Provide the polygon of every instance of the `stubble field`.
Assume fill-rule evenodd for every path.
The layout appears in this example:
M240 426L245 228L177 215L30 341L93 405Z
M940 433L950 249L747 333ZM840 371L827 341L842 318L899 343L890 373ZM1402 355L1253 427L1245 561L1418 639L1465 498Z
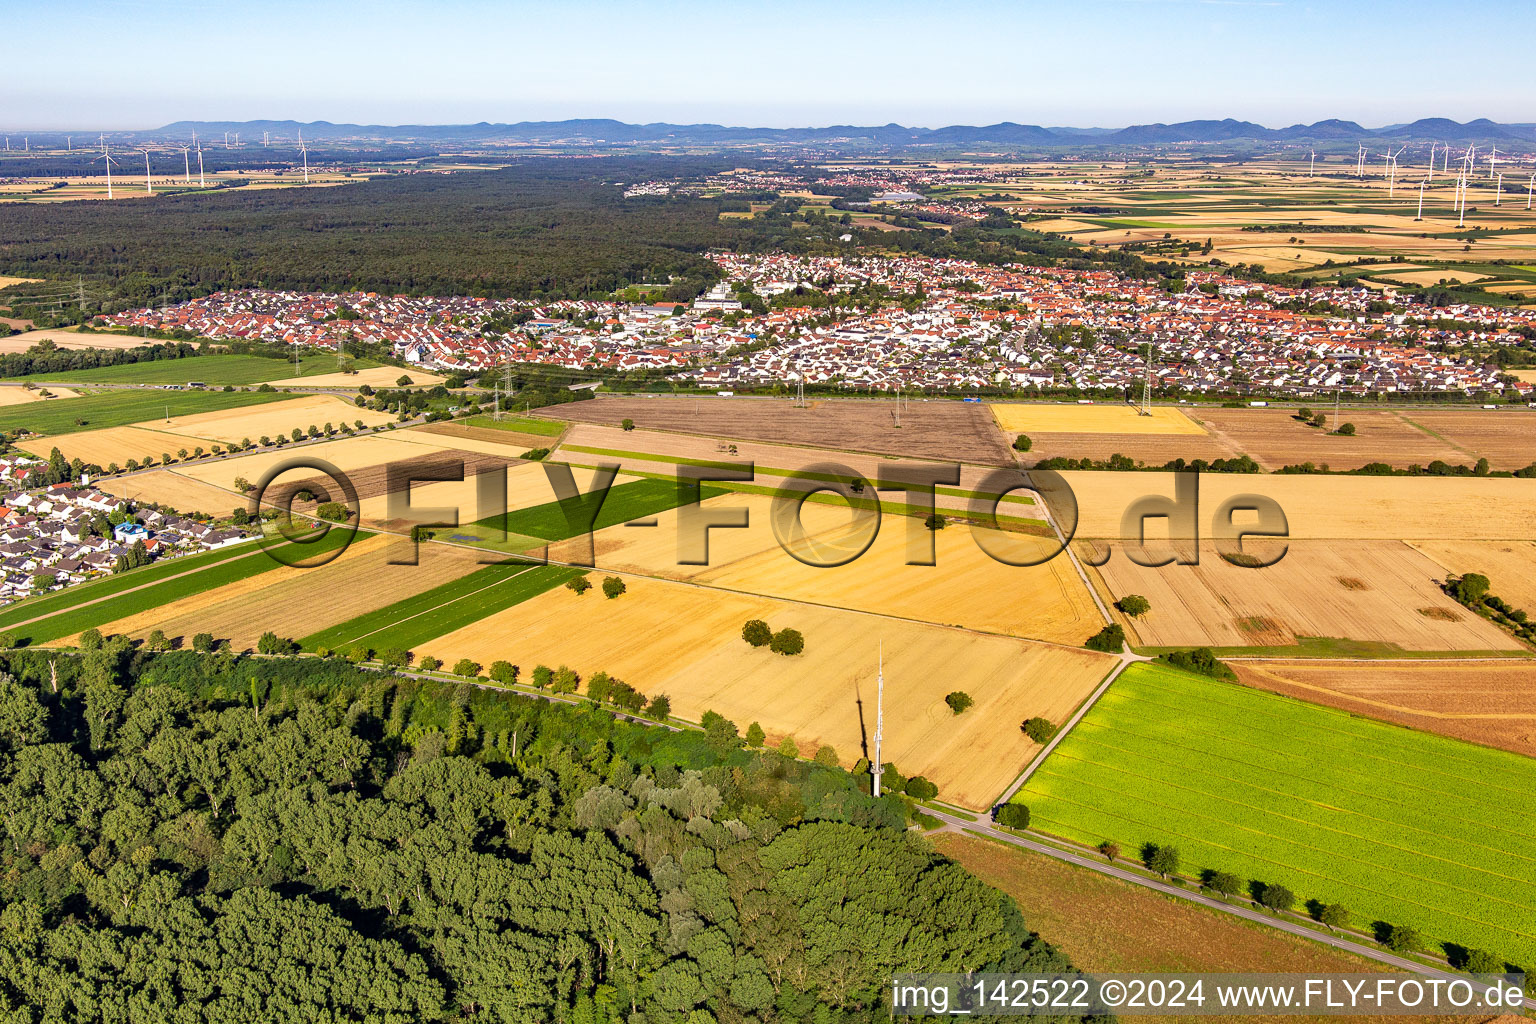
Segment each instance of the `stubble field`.
M1095 569L1112 601L1134 593L1148 598L1152 610L1134 619L1122 617L1131 633L1147 646L1274 647L1297 644L1299 638L1338 638L1411 651L1524 651L1525 647L1503 630L1450 599L1436 583L1445 576L1438 564L1398 541L1363 541L1345 544L1298 540L1278 563L1260 568L1237 566L1222 558L1211 543L1201 544L1199 565L1141 566L1119 550L1102 566Z
M1059 433L1146 435L1200 435L1206 432L1198 424L1180 410L1170 406L1155 406L1146 417L1130 404L1106 403L1089 405L1027 404L994 404L989 407L1001 429L1012 434Z
M629 579L628 592L610 602L596 590L580 597L561 587L422 645L416 651L451 663L464 656L486 665L503 658L521 666L525 678L535 664L569 665L584 677L604 670L650 695L667 693L676 714L695 720L711 709L745 727L758 720L772 743L791 735L807 757L823 745L833 746L845 767L864 755L873 730L877 656L883 642L886 686L884 756L907 775L924 775L939 786L942 797L979 810L998 796L1037 748L1019 729L1021 721L1036 714L1062 721L1114 664L1109 656L741 594L723 593L660 580ZM787 658L741 640L742 624L755 617L778 629L792 626L805 636L805 654ZM968 692L977 704L955 717L942 699L956 688Z
M1292 538L1437 540L1456 539L1520 540L1536 536L1536 481L1510 478L1448 478L1298 475L1207 474L1201 476L1199 530L1208 537L1213 514L1224 501L1238 495L1255 494L1276 500L1287 516ZM1150 495L1174 496L1174 475L1160 472L1075 472L1063 474L1076 495L1079 512L1079 538L1119 538L1124 510L1140 497ZM1148 537L1162 534L1149 527Z
M1034 566L1014 566L997 561L977 546L976 534L1012 559L1042 558L1057 546L1047 538L954 525L932 533L916 518L887 516L867 551L847 564L826 568L805 564L778 545L772 525L771 500L764 496L732 494L706 500L702 509L711 515L730 508L746 509L749 527L709 530L708 565L679 565L688 548L680 546L677 510L659 513L656 527L617 526L597 532L593 541L597 567L702 583L735 591L1076 645L1098 630L1103 622L1084 584L1064 554ZM816 550L803 551L827 562L846 542L853 551L867 534L850 527L850 514L844 508L806 504L802 522ZM562 560L584 549L584 541L550 545L549 557ZM927 557L926 544L934 542L933 565L907 565L910 556Z
M321 567L306 569L274 565L265 572L113 621L102 627L104 634L125 634L141 640L158 627L169 639L189 644L193 634L208 631L220 640L229 640L236 651L253 648L260 635L269 630L288 638L300 637L391 603L407 595L439 585L474 571L479 565L480 554L472 550L441 545L421 545L417 564L396 564L411 560L413 544L401 538L376 535L355 542L340 556Z

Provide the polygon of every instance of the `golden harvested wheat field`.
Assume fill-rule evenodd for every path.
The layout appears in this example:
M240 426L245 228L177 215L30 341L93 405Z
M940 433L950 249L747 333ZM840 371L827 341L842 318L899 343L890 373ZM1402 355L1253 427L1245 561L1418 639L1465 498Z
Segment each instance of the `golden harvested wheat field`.
M326 422L351 424L360 419L369 427L395 422L392 414L360 408L345 399L331 395L311 395L290 400L173 417L163 422L155 421L160 429L216 441L237 442L247 438L256 440L263 435L285 434L296 428L306 430L311 425L322 427Z
M292 568L273 563L272 570L106 624L102 632L142 638L158 627L173 641L180 637L188 643L195 632L210 632L218 639L229 639L235 651L253 647L261 634L269 629L288 639L304 636L473 572L480 564L480 552L430 543L420 546L419 564L390 564L410 559L412 544L398 537L377 535L356 542L333 561L312 569Z
M583 423L573 425L564 436L553 458L578 464L617 462L627 469L657 473L672 473L678 458L730 464L752 462L755 468L757 485L777 487L789 479L785 472L770 473L769 468L788 472L857 473L874 482L884 470L888 474L903 467L934 468L935 460L909 459L795 445L747 441L723 441L716 438L638 429L631 431ZM976 489L993 467L963 463L959 468L959 488ZM580 447L600 450L581 452ZM651 458L637 458L640 454L655 456Z
M266 382L276 387L292 386L314 388L347 388L354 389L366 384L375 387L395 388L397 379L403 375L410 376L414 386L433 386L443 383L446 378L419 370L403 370L399 367L381 366L358 370L354 373L335 373L270 380Z
M53 329L39 329L15 334L0 340L0 355L26 352L41 341L52 341L57 348L66 349L129 349L151 344L150 340L140 337L106 334L87 334L73 331Z
M443 430L434 431L423 428L405 428L390 433L393 439L435 450L452 450L476 452L514 458L528 449L522 441L523 435L510 432L491 431L496 434L507 433L507 439L488 438L478 434L458 434ZM544 438L546 445L552 439Z
M178 473L232 492L237 477L254 484L275 467L303 458L323 460L361 481L363 476L376 477L378 467L439 454L449 459L454 453L495 447L471 440L475 448L464 449L454 437L417 431L401 430L386 433L345 438L291 449L263 452L175 469ZM457 509L461 524L481 518L475 476L471 469L465 481L417 482L410 487L409 500L414 509L444 508ZM535 463L509 466L507 474L507 510L515 510L557 500L543 467ZM382 521L392 518L388 494L363 491L360 483L360 513L364 520ZM584 492L592 487L593 471L576 468L571 471L578 487ZM312 469L297 468L276 478L281 481L293 481L317 475ZM625 474L615 478L615 486L636 479ZM487 453L508 455L506 448ZM410 517L423 521L430 516L417 515Z
M977 545L976 534L1017 560L1026 555L1038 557L1055 548L1055 542L1031 535L982 530L956 524L932 533L917 518L886 515L869 550L848 564L826 569L804 564L778 546L771 523L771 498L758 495L732 494L706 500L701 507L711 513L735 507L748 510L748 529L710 529L709 565L679 565L678 510L658 514L656 527L615 526L597 532L593 540L597 566L681 580L695 580L731 590L1076 645L1101 628L1102 620L1088 591L1064 555L1037 566L1017 567L994 560ZM802 511L806 534L817 544L848 540L849 513L844 507L807 504ZM908 544L915 538L924 554L930 537L935 543L935 565L908 565ZM549 546L551 559L568 559L582 542L566 542Z
M177 472L227 488L233 488L233 481L239 476L254 484L272 468L300 459L318 459L329 463L345 473L370 466L419 456L422 452L415 446L395 440L392 433L356 436L292 448L253 453L213 462L178 467ZM313 475L313 470L294 470L295 475Z
M124 426L98 429L19 441L16 446L31 453L46 457L56 446L66 458L106 466L113 462L124 464L130 459L142 460L148 457L158 462L168 452L174 457L183 448L190 450L198 446L207 447L210 443L204 439L152 429L146 426Z
M1207 473L1201 475L1199 530L1208 537L1213 516L1224 501L1237 495L1256 494L1274 499L1286 513L1291 537L1329 539L1520 539L1536 536L1536 480L1505 478L1449 478L1300 475L1248 475ZM1174 475L1160 472L1071 472L1064 475L1077 497L1079 520L1076 536L1095 539L1120 537L1123 512L1142 495L1174 496ZM1147 537L1166 536L1166 529L1156 521L1148 523Z
M1140 415L1138 409L1127 404L1106 403L1089 405L995 404L989 406L1001 429L1013 433L1032 433L1039 432L1180 435L1200 435L1206 432L1181 411L1169 406L1155 406L1147 417Z
M1134 619L1121 618L1145 646L1271 647L1295 644L1300 637L1336 638L1379 643L1416 651L1519 651L1524 647L1498 627L1456 603L1436 585L1445 575L1433 561L1399 541L1299 541L1274 565L1258 568L1235 566L1218 555L1213 544L1202 543L1199 565L1140 566L1117 550L1104 565L1094 569L1112 600L1139 593L1150 601L1151 611Z
M1490 578L1491 592L1516 606L1536 615L1536 543L1526 540L1498 541L1436 541L1424 540L1411 542L1413 547L1431 559L1449 575L1480 573Z
M61 400L80 397L78 392L66 388L58 387L39 388L35 389L18 386L0 386L0 407L22 405L43 401ZM48 398L43 395L44 391L48 392Z
M111 477L98 481L96 485L103 491L129 500L153 503L185 513L200 512L223 515L246 504L245 498L235 493L184 475L174 469L157 469L121 477Z
M610 602L595 590L580 597L561 587L420 646L416 652L453 662L466 656L486 666L501 658L520 665L525 679L536 664L569 665L584 677L604 670L650 695L667 693L677 714L696 721L709 709L731 718L741 729L758 720L773 743L790 734L808 757L822 745L832 745L846 767L865 754L862 737L873 729L876 658L883 641L885 674L885 757L906 774L922 774L938 785L943 798L980 810L998 796L1038 748L1021 733L1019 723L1035 714L1062 722L1114 665L1106 655L744 595L727 594L660 580L629 579L627 593ZM753 617L804 633L806 652L791 658L748 646L740 637L742 625ZM957 688L971 694L976 706L955 717L942 699Z

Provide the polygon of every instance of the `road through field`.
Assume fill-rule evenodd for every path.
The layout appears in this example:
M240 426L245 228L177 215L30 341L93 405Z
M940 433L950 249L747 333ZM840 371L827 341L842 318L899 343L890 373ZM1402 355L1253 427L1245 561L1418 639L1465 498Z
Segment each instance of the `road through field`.
M938 818L953 830L1022 848L1179 899L1198 904L1216 911L1229 914L1389 966L1446 981L1467 981L1467 976L1444 970L1333 934L1320 932L1307 926L1254 910L1148 877L1137 872L1029 839L1010 831L959 816L927 805L924 812ZM1536 1008L1536 998L1526 997L1525 1008Z

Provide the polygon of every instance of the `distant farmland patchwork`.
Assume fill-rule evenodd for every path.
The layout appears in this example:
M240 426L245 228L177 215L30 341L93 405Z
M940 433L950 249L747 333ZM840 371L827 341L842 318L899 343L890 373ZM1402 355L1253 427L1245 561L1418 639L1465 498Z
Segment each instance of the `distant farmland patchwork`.
M1375 921L1416 927L1432 940L1491 950L1517 963L1536 964L1536 835L1528 825L1536 814L1536 763L1527 758L1352 716L1346 713L1158 667L1132 666L1110 689L1014 799L1031 807L1036 828L1087 844L1116 840L1130 856L1148 842L1178 847L1185 875L1212 868L1292 889L1300 899L1342 903L1365 928Z

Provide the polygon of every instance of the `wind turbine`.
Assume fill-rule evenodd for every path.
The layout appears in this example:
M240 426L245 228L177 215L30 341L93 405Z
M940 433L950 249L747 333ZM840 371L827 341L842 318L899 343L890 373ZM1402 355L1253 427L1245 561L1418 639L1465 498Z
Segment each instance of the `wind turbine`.
M1364 162L1367 152L1363 144L1357 144L1357 177L1363 179Z
M299 128L298 136L299 146L303 160L303 176L305 185L309 183L309 175L307 163L307 149L304 144L302 138L302 130Z
M1497 148L1494 144L1489 159L1489 179L1492 180L1495 174L1495 166L1497 158Z
M1421 182L1418 206L1418 210L1415 221L1423 221L1422 213L1425 189L1428 183L1428 178Z
M226 129L225 133L226 141L226 149L230 149L230 133Z
M1429 157L1428 168L1428 179L1426 180L1432 181L1434 168L1434 160L1437 144L1432 142L1431 152Z
M1532 209L1532 198L1536 193L1536 173L1533 173L1528 186L1528 202L1527 207L1528 211Z
M149 150L146 148L140 151L144 153L146 172L146 186L147 194L153 195L152 183L150 173L150 161Z
M105 161L108 193L109 201L114 198L111 174L112 159L109 152L109 146L104 143L104 149L102 157L96 158Z
M1311 152L1311 160L1309 170L1309 177L1315 177L1315 148Z
M1497 206L1501 205L1502 185L1503 172L1499 172L1497 176L1496 197L1495 205Z
M199 155L199 163L200 185L201 188L206 188L206 180L204 175L203 154L200 145L196 148Z
M190 147L183 146L184 160L184 180L186 184L190 185L190 170L189 155Z

